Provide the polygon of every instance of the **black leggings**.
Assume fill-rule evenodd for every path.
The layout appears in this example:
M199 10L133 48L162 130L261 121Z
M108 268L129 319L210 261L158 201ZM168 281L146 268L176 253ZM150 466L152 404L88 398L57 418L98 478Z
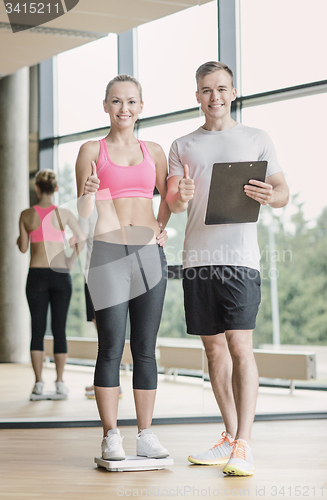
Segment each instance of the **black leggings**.
M130 338L130 345L133 358L133 388L146 390L157 389L157 368L155 354L156 339L160 323L167 280L167 263L162 247L155 245L140 246L136 245L128 246L108 243L100 241L94 241L93 249L88 276L88 284L95 312L99 343L97 360L95 370L94 385L100 387L114 387L119 386L119 370L125 342L127 315L129 311L131 329Z
M49 302L51 307L51 326L54 339L54 354L67 353L67 344L65 332L68 309L72 292L72 281L69 272L63 269L54 270L49 268L30 268L27 279L26 288L26 293L31 315L32 331L32 336L30 350L44 351L44 337L46 329L48 308Z

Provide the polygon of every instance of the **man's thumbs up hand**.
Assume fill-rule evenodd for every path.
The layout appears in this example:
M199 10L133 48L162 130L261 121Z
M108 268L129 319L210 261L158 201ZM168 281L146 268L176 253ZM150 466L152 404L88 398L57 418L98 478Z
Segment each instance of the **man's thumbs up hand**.
M187 164L185 164L184 167L184 179L189 179L189 168Z
M184 176L179 182L179 187L178 185L180 202L185 203L193 199L194 195L194 188L195 190L194 181L189 176L189 168L187 164L185 164L184 167Z

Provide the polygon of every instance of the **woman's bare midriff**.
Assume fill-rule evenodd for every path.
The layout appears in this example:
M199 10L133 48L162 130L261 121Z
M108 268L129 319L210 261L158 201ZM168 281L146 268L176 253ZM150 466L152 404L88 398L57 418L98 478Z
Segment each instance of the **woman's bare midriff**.
M157 221L153 213L152 199L142 198L122 198L114 200L97 201L96 205L98 213L98 220L95 228L94 239L111 243L120 244L139 245L156 244L156 237L161 232Z
M45 242L41 242L31 243L31 251L30 268L48 268L67 269L67 265L66 258L64 250L64 244L61 242Z

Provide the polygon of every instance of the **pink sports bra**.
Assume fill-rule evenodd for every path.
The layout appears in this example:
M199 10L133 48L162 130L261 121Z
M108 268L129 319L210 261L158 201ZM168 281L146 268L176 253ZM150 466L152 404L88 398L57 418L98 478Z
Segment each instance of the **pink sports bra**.
M111 161L108 154L105 138L100 140L100 152L97 164L97 175L100 181L100 185L95 197L96 200L107 200L121 198L137 197L148 198L153 198L153 194L156 178L156 169L155 164L144 142L139 141L143 155L143 160L140 164L129 166L119 166Z
M53 211L56 207L55 205L45 208L35 205L33 207L39 215L41 222L40 226L36 229L30 232L29 233L30 241L31 243L47 241L60 242L64 242L64 231L58 230L51 225L51 219L49 216L43 223L44 218Z

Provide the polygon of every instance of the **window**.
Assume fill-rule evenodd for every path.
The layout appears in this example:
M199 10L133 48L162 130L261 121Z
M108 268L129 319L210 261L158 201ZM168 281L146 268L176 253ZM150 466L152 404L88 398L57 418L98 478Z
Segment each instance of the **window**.
M284 172L292 194L299 194L299 201L304 202L303 209L307 219L315 219L321 212L326 203L326 196L324 188L324 183L320 181L324 175L325 163L325 133L324 116L321 110L327 108L327 93L287 100L242 109L242 120L245 125L261 128L267 131L274 143L279 161Z
M323 0L314 0L311 5L300 3L296 0L240 0L241 46L241 64L242 94L247 95L326 79L327 71L327 61L323 54L322 48L326 46L325 25L325 20L327 16L327 3Z
M210 2L200 6L196 6L150 23L145 24L137 28L138 34L137 40L138 52L138 76L143 88L145 106L142 117L158 115L178 110L190 108L195 106L195 72L198 66L207 60L216 60L218 51L217 16L217 2Z
M285 209L273 210L272 219L265 215L270 209L262 209L258 228L262 262L262 302L254 335L255 347L272 343L272 316L270 299L268 225L274 225L276 246L279 256L277 260L281 334L281 344L326 344L327 311L325 250L326 246L326 198L323 179L325 169L323 112L327 104L327 93L316 94L307 90L305 96L272 96L271 101L264 104L255 98L245 101L244 96L310 83L326 79L327 63L320 50L325 44L325 22L327 11L326 0L316 0L312 6L303 9L296 0L239 0L240 12L240 32L236 33L241 69L238 79L240 83L238 103L243 124L266 130L275 144L279 161L291 188L292 200ZM202 125L205 119L197 109L195 71L205 61L218 59L217 0L193 7L159 20L139 26L136 35L136 63L135 75L142 83L145 106L138 125L137 133L138 139L160 143L167 156L172 142ZM58 90L58 125L59 145L57 149L59 181L65 190L60 190L60 203L64 203L69 196L75 197L74 167L79 147L86 139L98 133L96 129L108 126L109 122L102 106L105 88L109 80L117 74L117 35L107 37L57 56ZM182 281L169 280L159 334L159 342L181 342L187 338L190 343L196 341L186 334L183 306ZM184 213L171 216L168 226L169 238L165 249L168 265L181 264L186 217ZM74 284L75 297L71 307L68 323L68 333L91 336L94 331L86 331L83 282L76 272ZM211 390L200 394L194 410L184 410L190 414L203 412L215 413L216 405ZM60 142L61 136L76 133L83 140L65 144ZM155 196L153 202L156 211L159 204L159 197ZM222 26L221 30L228 30L229 26ZM203 381L197 379L202 388Z
M195 130L204 124L204 119L201 115L199 109L198 117L194 118L176 121L172 121L169 123L147 127L141 127L138 132L138 138L142 140L156 142L161 145L168 159L170 147L174 140ZM193 107L196 105L195 98L194 99Z
M117 75L117 35L109 34L108 36L82 46L63 53L57 56L57 78L58 100L58 135L60 136L97 128L108 126L108 117L104 112L102 103L105 96L105 89L110 79Z
M141 128L138 133L139 139L157 142L161 145L168 159L170 146L175 139L191 132L201 126L204 122L203 117L199 117L145 128ZM168 240L165 249L166 256L168 264L182 264L182 253L187 215L185 211L184 213L176 215L172 214L167 226L168 236Z
M83 271L87 248L85 246L75 263L71 271L73 286L73 292L69 309L66 332L67 336L97 338L96 329L93 323L86 320L86 312L84 288L84 284L85 280ZM57 149L58 153L58 182L59 186L58 197L58 204L71 210L78 219L78 214L76 204L77 198L75 174L75 165L80 146L86 141L83 140L59 145ZM67 228L67 243L72 235L70 229ZM68 248L67 255L72 252Z
M326 325L327 312L326 261L323 251L327 241L327 206L323 180L325 175L324 144L325 140L323 115L320 111L327 106L327 93L325 93L243 108L242 115L244 124L261 128L267 131L273 140L281 166L284 170L291 194L291 200L286 208L271 211L270 217L266 218L267 207L262 210L258 228L260 248L262 257L261 262L262 299L254 335L255 347L267 348L266 344L272 344L272 314L270 280L271 282L269 258L272 254L275 262L278 288L281 348L302 350L305 346L314 352L317 346L317 379L322 383L325 377L322 364L319 360L319 346L326 345L327 334ZM272 250L269 241L269 229L274 232L276 249Z

